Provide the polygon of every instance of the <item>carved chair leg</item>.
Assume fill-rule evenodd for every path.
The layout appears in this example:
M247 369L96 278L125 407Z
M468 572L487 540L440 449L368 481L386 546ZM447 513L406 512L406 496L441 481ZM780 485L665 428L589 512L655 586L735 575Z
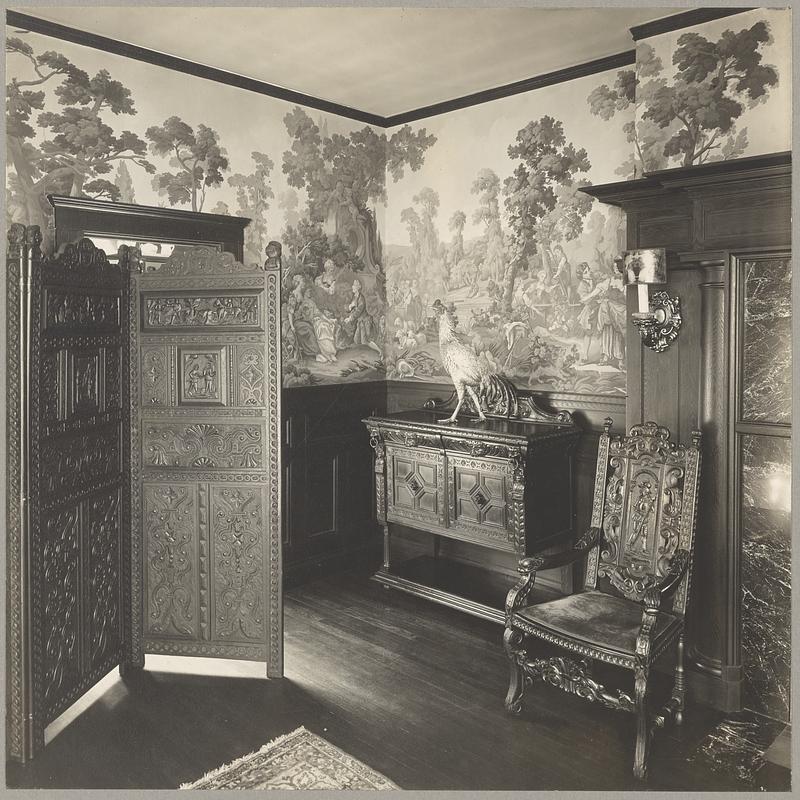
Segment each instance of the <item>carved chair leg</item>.
M509 689L505 701L505 707L508 713L518 715L522 709L522 703L525 687L525 677L523 669L517 658L517 651L523 639L523 635L518 631L512 628L506 628L504 634L504 648L509 659L510 675Z
M678 638L677 649L674 686L671 697L675 702L674 721L676 725L681 725L683 721L683 713L685 705L685 684L684 661L685 637L682 632Z
M635 777L642 779L646 778L651 732L651 728L649 716L647 699L648 689L649 665L645 664L638 664L635 668L635 697L637 728L633 770Z

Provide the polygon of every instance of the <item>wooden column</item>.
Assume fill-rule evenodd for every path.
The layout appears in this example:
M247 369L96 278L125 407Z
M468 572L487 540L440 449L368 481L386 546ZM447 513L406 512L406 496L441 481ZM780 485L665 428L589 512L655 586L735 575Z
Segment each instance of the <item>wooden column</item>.
M689 626L689 653L692 664L701 674L722 683L723 689L717 703L727 710L738 708L740 701L740 668L731 636L731 613L735 603L736 581L732 579L732 537L725 534L729 529L727 493L724 489L728 484L728 405L729 389L727 290L726 262L705 264L701 269L700 386L698 405L698 422L703 433L700 493L702 499L698 512L695 574L701 579L694 582L692 604L693 612Z

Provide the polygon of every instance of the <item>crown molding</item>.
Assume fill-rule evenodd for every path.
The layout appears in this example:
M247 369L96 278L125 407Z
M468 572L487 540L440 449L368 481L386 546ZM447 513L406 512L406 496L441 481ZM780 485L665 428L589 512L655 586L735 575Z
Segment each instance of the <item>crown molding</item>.
M735 8L699 8L680 13L635 26L629 29L634 41L677 30L716 20L755 9L751 7L737 7Z
M526 92L613 69L633 65L635 61L635 49L598 59L478 92L468 95L390 116L385 118L386 127L400 125Z
M43 19L14 10L6 10L6 20L8 25L158 66L298 104L383 128L395 126L567 81L618 67L633 65L636 51L631 50L570 67L402 113L385 117L288 89L265 82L139 46Z
M634 65L636 50L629 50L573 66L389 116L382 116L319 98L262 81L61 24L9 9L6 13L7 25L111 53L297 104L382 128L397 126L523 93L613 69ZM634 41L644 38L744 12L754 9L743 8L708 8L694 9L630 28Z

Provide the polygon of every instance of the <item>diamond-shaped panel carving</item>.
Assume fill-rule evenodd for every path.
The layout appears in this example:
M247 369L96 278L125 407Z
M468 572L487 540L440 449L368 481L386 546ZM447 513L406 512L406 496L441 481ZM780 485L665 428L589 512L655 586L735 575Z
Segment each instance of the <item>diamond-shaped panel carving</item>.
M489 502L489 498L486 497L480 486L472 493L473 500L476 504L481 509Z
M473 468L468 468L458 465L455 471L453 488L456 495L453 502L455 521L481 525L489 525L497 527L505 527L506 519L506 498L504 476Z

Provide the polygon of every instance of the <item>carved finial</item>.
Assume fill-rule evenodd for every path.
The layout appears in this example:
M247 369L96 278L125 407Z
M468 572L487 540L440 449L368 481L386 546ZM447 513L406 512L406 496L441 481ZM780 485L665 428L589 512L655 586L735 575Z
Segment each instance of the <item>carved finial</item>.
M699 449L702 435L700 430L694 429L691 433L691 438L692 446Z
M280 243L274 240L269 242L265 250L267 258L264 267L265 270L280 270L281 268L282 247Z
M120 267L124 272L135 273L139 273L143 272L144 263L141 256L141 252L138 247L122 244L118 249L118 263Z
M7 233L7 238L10 245L18 247L24 243L26 239L26 229L24 225L19 223L12 223L9 227Z
M609 436L613 423L613 419L610 417L605 417L603 425L604 434Z
M39 247L42 241L42 236L40 228L38 225L31 225L26 228L26 240L28 245L35 248Z

